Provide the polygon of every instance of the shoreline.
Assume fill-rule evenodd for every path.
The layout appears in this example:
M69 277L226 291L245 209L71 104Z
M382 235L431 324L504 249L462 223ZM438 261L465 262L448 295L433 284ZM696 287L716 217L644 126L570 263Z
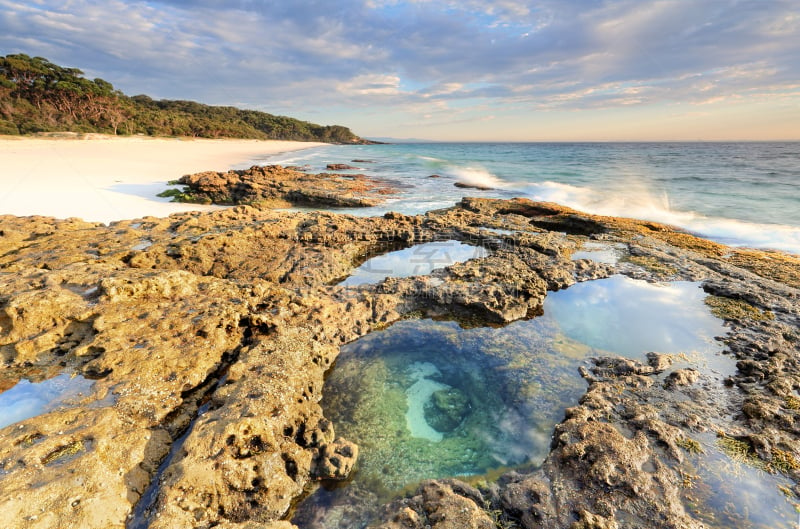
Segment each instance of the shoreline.
M148 216L161 217L184 211L211 211L220 207L178 203L156 196L167 188L167 183L184 175L207 170L226 170L255 164L257 160L293 151L327 145L323 143L267 140L121 137L91 134L80 137L21 138L10 136L0 136L0 165L3 169L0 178L0 215L31 216L37 215L61 218L80 218L86 221L107 223Z

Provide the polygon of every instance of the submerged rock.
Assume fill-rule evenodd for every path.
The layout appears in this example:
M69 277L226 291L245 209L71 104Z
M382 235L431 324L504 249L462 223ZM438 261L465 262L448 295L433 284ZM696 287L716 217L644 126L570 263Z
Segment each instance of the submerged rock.
M494 188L485 185L462 182L454 182L455 187L468 189L485 190L493 190Z
M450 432L459 426L469 412L470 406L469 398L463 392L456 388L446 388L434 392L429 400L424 406L424 416L427 423L433 428L439 432L444 433Z
M327 444L323 446L312 470L313 475L318 479L322 479L343 480L349 477L354 467L358 457L358 446L351 442L338 438L335 442Z

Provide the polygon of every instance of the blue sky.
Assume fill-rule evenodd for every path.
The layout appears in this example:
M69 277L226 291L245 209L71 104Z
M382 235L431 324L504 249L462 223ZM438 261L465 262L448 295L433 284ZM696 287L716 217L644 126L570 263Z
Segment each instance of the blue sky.
M90 77L102 77L126 93L252 108L326 124L344 124L363 136L410 137L449 140L661 140L800 139L800 0L548 0L538 1L418 0L266 1L0 0L0 53L40 55L62 65L81 68Z

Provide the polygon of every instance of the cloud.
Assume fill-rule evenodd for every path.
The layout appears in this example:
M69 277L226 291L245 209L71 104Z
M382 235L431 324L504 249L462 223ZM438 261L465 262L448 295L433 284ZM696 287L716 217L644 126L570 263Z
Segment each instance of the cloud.
M344 94L348 95L365 96L371 96L375 95L386 96L396 96L400 94L400 78L395 75L366 74L358 76L345 82L339 83L337 89Z
M217 104L237 104L277 111L309 108L381 106L422 116L432 112L425 103L434 101L450 110L465 105L511 105L539 109L587 109L683 102L696 104L790 91L800 75L800 9L793 0L720 0L712 2L609 0L480 1L476 0L297 0L293 2L222 1L42 0L31 2L0 0L0 48L6 53L22 52L38 55L107 79L128 93L147 93L156 97L194 99Z

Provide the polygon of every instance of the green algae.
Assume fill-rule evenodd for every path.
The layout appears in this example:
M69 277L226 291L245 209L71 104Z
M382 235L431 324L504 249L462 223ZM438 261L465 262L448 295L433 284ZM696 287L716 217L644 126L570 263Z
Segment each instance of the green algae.
M623 261L629 262L645 269L659 276L667 278L673 276L678 272L677 268L667 264L655 257L649 256L628 256L623 258Z
M424 419L433 429L439 432L449 432L454 430L466 417L471 407L470 401L464 393L456 388L448 387L434 392L431 397L424 405Z
M791 473L792 471L800 469L800 464L791 452L786 451L775 448L771 450L772 460L769 464L770 468L782 473L787 474Z
M57 448L42 458L42 464L47 465L66 460L79 453L85 451L86 447L83 441L78 440Z
M769 461L760 458L751 444L748 440L729 437L723 434L717 439L717 444L721 450L733 460L746 464L758 470L772 474L776 473L789 474L794 471L800 469L800 463L791 452L772 447L769 454L771 457Z
M800 410L800 399L790 395L785 397L785 404L787 409L794 410Z
M563 410L581 394L584 384L575 374L578 362L548 345L555 330L544 325L519 324L505 329L461 329L454 322L403 321L384 332L369 336L343 350L327 382L322 403L327 415L333 420L338 434L359 444L361 448L357 480L389 497L407 485L431 478L482 474L493 468L518 465L543 458L547 451L552 426L563 416ZM410 388L421 381L431 385L414 419L425 421L439 436L415 436L409 426ZM425 377L420 377L420 365L430 366Z
M726 455L734 461L747 464L754 468L765 471L767 470L767 464L758 457L751 444L746 440L728 436L723 433L718 436L717 445Z
M676 442L677 445L682 448L686 451L691 454L697 454L704 453L701 444L697 441L688 437L683 437Z
M712 314L722 319L733 320L740 320L747 319L755 321L763 321L774 320L774 315L769 311L763 311L742 300L731 299L731 298L710 295L705 298L705 303L711 308Z
M796 498L791 489L791 480L776 468L776 455L773 450L773 462L767 462L760 459L749 439L736 437L720 432L715 436L710 433L700 434L696 440L702 451L692 453L675 469L676 475L683 485L683 498L688 510L709 527L747 529L792 529L796 520Z

